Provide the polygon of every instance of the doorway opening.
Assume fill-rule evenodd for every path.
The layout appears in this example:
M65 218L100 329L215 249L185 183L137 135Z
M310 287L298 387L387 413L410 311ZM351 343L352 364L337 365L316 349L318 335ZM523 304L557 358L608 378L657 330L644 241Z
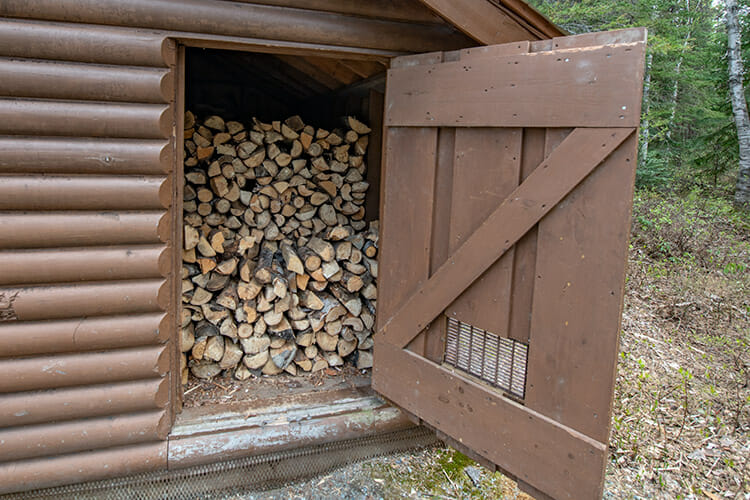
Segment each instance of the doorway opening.
M303 397L322 391L332 393L347 387L368 392L377 301L379 184L385 64L377 61L336 59L316 56L280 55L198 48L185 48L182 230L182 296L179 338L184 409L271 400L291 393Z

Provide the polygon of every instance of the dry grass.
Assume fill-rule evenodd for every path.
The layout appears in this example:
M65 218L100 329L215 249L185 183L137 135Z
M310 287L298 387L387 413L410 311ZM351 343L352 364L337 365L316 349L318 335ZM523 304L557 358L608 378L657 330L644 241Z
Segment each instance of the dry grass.
M621 353L615 399L607 490L616 498L750 498L750 281L748 271L748 243L750 233L741 227L732 239L720 234L706 250L720 257L722 265L701 264L694 253L688 252L676 258L653 255L640 239L637 226L634 230L636 244L631 253L621 341ZM681 233L672 222L669 229L673 233Z
M380 487L381 498L442 499L487 499L534 500L528 495L520 491L515 482L499 473L490 473L462 454L448 447L432 448L391 457L380 458L363 464L363 469Z
M708 493L727 498L744 498L750 490L748 479L748 459L750 455L750 391L748 376L750 365L750 322L740 306L747 300L747 288L707 272L687 272L683 269L674 269L663 274L646 261L632 260L630 268L630 281L624 312L622 341L611 438L611 459L608 470L608 489L615 498L688 498L692 495L711 498Z

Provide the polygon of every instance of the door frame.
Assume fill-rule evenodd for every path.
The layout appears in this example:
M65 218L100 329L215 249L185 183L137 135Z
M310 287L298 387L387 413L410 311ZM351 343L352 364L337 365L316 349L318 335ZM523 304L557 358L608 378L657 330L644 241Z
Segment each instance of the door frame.
M165 38L166 47L175 54L171 57L169 66L175 80L172 107L173 123L170 147L172 152L171 179L171 209L170 219L172 226L171 236L173 244L170 269L173 277L170 296L174 304L174 320L167 340L173 345L170 349L170 387L171 429L183 408L183 388L181 382L180 360L181 356L180 341L182 298L181 282L183 235L184 139L184 123L186 84L186 48L215 49L276 55L307 56L350 59L382 62L388 69L392 57L400 55L400 53L352 47L335 47L293 42L269 41L248 42L243 40L229 41L208 36L196 37L176 37ZM370 141L370 147L377 156L378 169L382 169L382 128L380 134L381 141ZM384 170L380 170L379 180L384 178ZM381 199L379 210L383 210ZM382 126L382 112L379 120ZM368 156L372 153L368 150Z

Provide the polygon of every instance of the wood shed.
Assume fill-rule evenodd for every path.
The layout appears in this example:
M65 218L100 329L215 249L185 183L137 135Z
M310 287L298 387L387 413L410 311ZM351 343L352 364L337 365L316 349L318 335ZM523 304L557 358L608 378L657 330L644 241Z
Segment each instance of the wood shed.
M425 428L494 469L503 470L539 499L601 498L609 431L640 116L645 32L640 29L569 37L520 0L35 0L0 1L0 494L14 494L143 474L166 474L277 453L348 445L352 457L379 436L403 437ZM185 122L186 111L249 125L229 132L244 138L255 116L255 132L281 133L285 118L297 115L316 120L322 143L344 116L357 117L352 147L361 149L351 181L370 188L329 194L356 227L369 227L380 248L362 273L378 277L374 337L356 337L375 345L372 371L360 370L356 385L331 381L278 388L250 384L245 401L184 406L185 355L179 340L185 323L185 221L188 154L199 125ZM264 183L240 165L227 176L243 175L242 185ZM361 268L358 260L330 277ZM325 171L314 179L340 179ZM306 133L301 124L288 138Z

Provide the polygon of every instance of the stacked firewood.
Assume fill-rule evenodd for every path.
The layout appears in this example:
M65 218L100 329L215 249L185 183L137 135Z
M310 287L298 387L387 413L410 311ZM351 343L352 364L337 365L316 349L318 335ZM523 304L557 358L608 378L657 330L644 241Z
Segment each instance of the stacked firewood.
M199 124L191 112L185 114L185 166L182 289L182 382L186 383L189 372L200 378L210 378L228 369L239 381L262 374L313 372L343 365L347 360L360 369L371 367L376 297L378 222L365 223L363 206L368 186L365 176L365 159L370 129L352 116L343 119L344 128L330 131L306 125L298 116L266 124L255 119L250 127L212 115Z

